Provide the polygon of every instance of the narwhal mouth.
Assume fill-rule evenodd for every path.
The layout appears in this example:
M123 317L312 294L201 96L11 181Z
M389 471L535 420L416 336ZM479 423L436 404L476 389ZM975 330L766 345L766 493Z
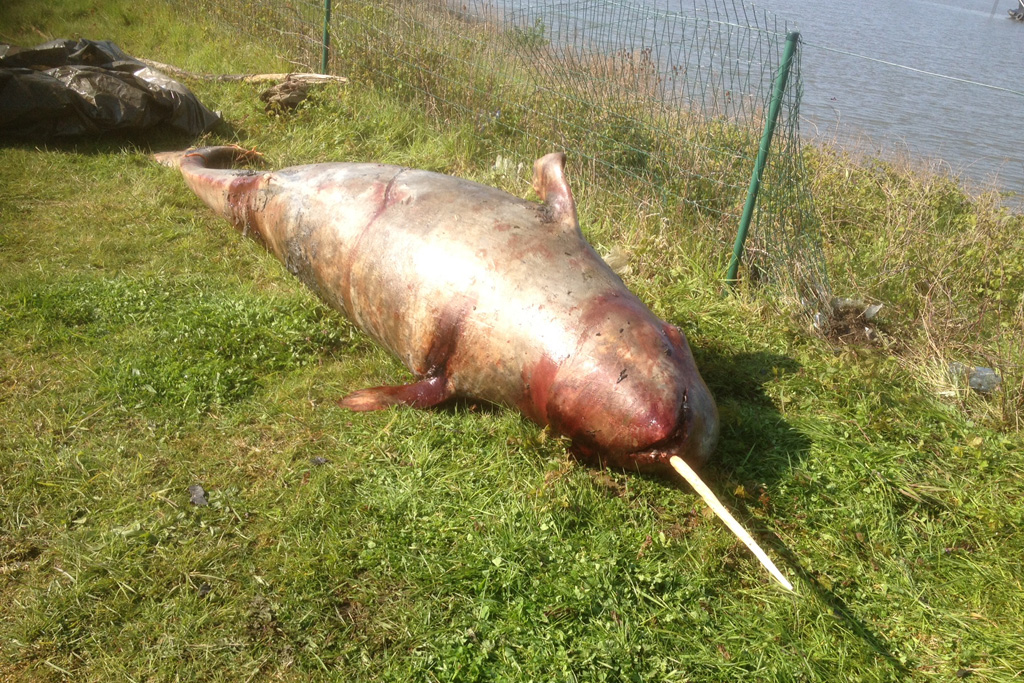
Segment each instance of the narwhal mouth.
M696 415L685 391L679 410L676 427L670 434L648 447L633 453L628 456L641 464L641 469L658 472L669 477L675 477L675 471L671 463L671 457L678 457L686 461L689 466L695 470L701 469L710 459L718 440L718 422L717 409L710 415Z
M674 429L662 438L639 449L621 450L611 450L585 438L574 438L571 450L578 459L600 467L608 467L622 470L671 478L675 478L676 473L671 463L671 457L683 458L691 468L699 471L709 460L718 436L717 414L699 416L695 419L691 407L684 398L679 409ZM706 433L710 428L711 434Z

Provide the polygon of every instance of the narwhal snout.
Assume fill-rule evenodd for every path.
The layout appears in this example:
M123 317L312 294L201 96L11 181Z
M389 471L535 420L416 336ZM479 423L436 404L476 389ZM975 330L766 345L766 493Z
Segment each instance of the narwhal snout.
M688 393L686 402L683 408L683 439L678 449L678 454L692 467L696 469L704 466L711 458L717 445L720 431L719 416L717 406L710 392L699 377L696 384Z

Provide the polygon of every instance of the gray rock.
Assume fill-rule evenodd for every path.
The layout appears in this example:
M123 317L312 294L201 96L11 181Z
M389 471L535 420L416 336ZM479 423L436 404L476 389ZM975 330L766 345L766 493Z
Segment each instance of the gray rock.
M965 377L970 388L979 393L985 394L993 392L1000 386L1002 378L993 368L968 366L958 362L951 362L949 366L949 372L954 381L962 381Z
M193 505L200 506L207 506L208 502L204 488L200 485L196 484L189 487L190 501Z

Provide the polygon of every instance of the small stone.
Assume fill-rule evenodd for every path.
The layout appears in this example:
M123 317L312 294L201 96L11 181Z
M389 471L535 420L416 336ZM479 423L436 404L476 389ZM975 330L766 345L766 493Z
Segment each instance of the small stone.
M207 506L208 502L204 488L200 485L196 484L189 487L190 501L193 505L200 506Z
M985 367L976 367L968 374L968 383L971 388L980 393L989 393L996 390L999 386L1001 382L1001 378L993 369Z
M967 366L958 362L951 362L948 367L949 374L954 381L961 381L966 378L969 387L979 393L986 394L995 391L1001 383L1002 378L993 368Z

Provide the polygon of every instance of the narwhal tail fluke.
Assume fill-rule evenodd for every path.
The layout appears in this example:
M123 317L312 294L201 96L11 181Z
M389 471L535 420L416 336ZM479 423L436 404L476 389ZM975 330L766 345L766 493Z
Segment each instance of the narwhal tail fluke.
M258 161L263 157L260 153L234 145L214 146L176 151L154 153L152 158L161 164L172 168L193 167L212 169L230 169L241 163L250 163Z
M206 204L232 223L245 235L255 228L255 234L249 235L261 241L265 241L253 221L253 202L258 188L268 174L247 169L234 169L235 164L251 163L262 158L259 153L236 146L216 146L181 151L157 153L152 156L160 164L179 169L188 185Z

